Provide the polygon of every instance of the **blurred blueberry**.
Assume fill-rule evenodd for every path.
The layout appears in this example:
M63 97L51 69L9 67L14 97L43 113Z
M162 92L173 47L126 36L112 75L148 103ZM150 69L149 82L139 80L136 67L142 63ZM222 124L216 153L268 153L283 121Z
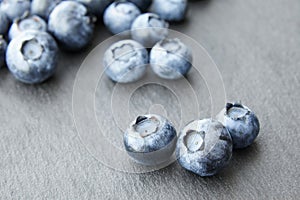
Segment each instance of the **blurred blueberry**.
M102 17L102 15L105 9L112 1L113 0L72 0L81 3L87 7L90 13L98 17L98 18Z
M3 38L1 34L0 37L0 68L4 66L5 64L5 56L7 47L7 43Z
M9 26L10 22L5 13L0 11L0 35L3 35L7 33Z
M57 45L55 41L50 34L45 32L35 31L25 31L11 41L8 46L6 55L6 59L7 65L12 74L20 81L25 83L32 84L43 82L51 76L52 76L56 68L58 51Z
M54 8L49 17L48 25L48 29L62 45L66 50L75 51L81 50L83 48L90 42L93 36L94 24L94 17L88 15L86 7L79 3L72 1L63 1Z
M183 128L177 142L176 150L176 154L179 164L184 168L201 176L211 176L217 173L221 169L228 164L231 158L232 154L232 140L230 135L225 127L219 122L215 120L209 119L205 119L201 120L197 120L193 121Z
M114 81L120 83L127 83L136 81L144 75L146 71L146 66L148 62L148 53L146 49L140 44L135 41L131 40L123 40L118 42L117 42L110 46L106 51L104 55L104 63L105 71L108 77Z
M150 53L150 63L153 70L157 75L163 78L168 79L177 79L187 74L191 67L192 59L192 54L188 47L184 44L177 38L173 39L164 39L157 43L152 49Z
M125 148L127 152L132 159L138 163L145 165L158 165L170 160L171 157L175 149L177 137L175 128L173 126L168 120L161 116L150 114L148 115L138 116L130 125L124 135L124 142Z
M139 42L146 47L149 48L153 47L157 42L167 37L169 24L162 19L157 15L152 13L145 13L136 18L136 19L133 23L131 29L131 34L133 39Z
M129 2L114 2L105 10L103 18L104 22L104 23L109 30L114 34L116 34L120 33L124 31L129 31L133 22L141 13L139 9L133 4Z
M168 21L182 21L185 17L187 9L187 0L153 0L153 2L151 6L150 11L157 14L163 19L167 20Z
M32 0L31 7L31 14L40 16L46 20L48 20L48 18L50 14L57 4L61 2L63 0Z
M247 107L239 103L227 103L226 108L222 111L220 113L217 117L219 121L223 123L224 125L228 130L231 135L233 142L233 147L237 149L242 148L244 148L252 144L258 135L259 134L260 126L259 121L256 115Z
M146 11L148 9L152 2L152 0L128 0L126 1L134 3L141 11Z
M15 19L22 17L30 12L30 7L31 3L30 0L4 0L1 2L1 6L0 11L5 13L10 20L12 21Z
M35 15L32 15L22 19L21 18L14 21L14 22L10 28L9 30L8 37L9 35L9 40L11 40L20 34L25 31L32 30L43 31L47 31L47 25L45 21L41 18Z

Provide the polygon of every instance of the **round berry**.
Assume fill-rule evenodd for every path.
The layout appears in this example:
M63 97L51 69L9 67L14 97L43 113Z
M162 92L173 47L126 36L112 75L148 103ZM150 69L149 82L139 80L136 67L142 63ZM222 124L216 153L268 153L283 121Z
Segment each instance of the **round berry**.
M215 120L209 119L204 119L202 120L197 120L193 121L183 128L177 142L176 151L176 155L178 159L179 164L184 168L201 176L211 176L217 173L221 169L228 164L231 158L232 154L232 140L230 135L225 127L219 122Z
M167 37L169 24L162 19L157 15L152 13L145 13L136 18L132 25L131 30L132 39L133 39L139 42L143 45L148 48L152 47L159 41Z
M184 44L177 38L173 39L164 39L157 43L152 49L150 53L150 63L153 70L156 74L162 78L169 79L176 79L180 78L188 73L192 65L192 54L188 47Z
M130 30L131 26L133 22L141 13L139 9L133 4L129 2L114 2L105 10L103 18L106 26L113 34L117 34L126 31Z
M109 47L106 51L104 55L104 63L105 71L108 77L114 81L120 83L127 83L136 81L144 75L146 71L146 66L148 63L148 53L146 49L142 45L135 41L131 40L122 40L115 43Z
M252 144L258 135L259 134L260 126L259 121L257 117L254 112L253 112L247 107L239 103L227 103L226 107L217 117L224 125L228 130L231 135L233 142L233 147L237 149L244 148Z
M157 14L163 19L167 20L168 21L182 21L185 17L187 9L187 0L153 0L152 7L151 5L150 11Z
M86 7L79 3L72 1L63 1L54 8L49 17L48 29L55 37L63 47L67 50L73 51L77 51L87 46L87 45L91 40L93 35L94 25L94 18L88 15Z
M138 163L145 165L156 165L161 164L169 160L173 153L176 145L177 138L176 131L172 124L168 120L161 116L152 114L147 115L139 116L130 124L130 126L124 134L124 142L125 148L127 152L132 159Z
M15 38L9 43L6 54L6 59L7 65L12 74L20 81L26 83L31 84L43 82L51 76L52 76L56 68L58 51L57 45L55 41L52 36L45 32L35 31L26 31L21 34Z

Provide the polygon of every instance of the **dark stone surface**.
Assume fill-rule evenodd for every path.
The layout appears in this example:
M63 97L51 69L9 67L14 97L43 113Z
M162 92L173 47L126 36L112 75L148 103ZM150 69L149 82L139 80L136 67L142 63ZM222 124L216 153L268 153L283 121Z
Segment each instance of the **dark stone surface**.
M216 176L209 178L202 178L184 170L176 163L158 171L142 174L130 174L111 169L102 164L87 151L77 134L72 115L72 90L76 74L84 58L95 45L110 36L103 26L98 26L93 43L88 49L80 53L61 53L59 68L54 77L41 85L29 86L16 81L5 67L0 70L0 125L0 194L3 199L137 199L232 199L297 199L299 195L299 139L300 104L299 100L300 72L299 68L300 58L300 2L296 0L251 0L247 1L227 0L196 0L191 2L187 21L170 27L190 36L205 46L218 65L224 81L227 97L231 101L240 100L257 114L261 123L261 132L253 145L246 149L235 151L230 166ZM135 106L148 104L136 98ZM162 93L160 98L167 98L166 93Z

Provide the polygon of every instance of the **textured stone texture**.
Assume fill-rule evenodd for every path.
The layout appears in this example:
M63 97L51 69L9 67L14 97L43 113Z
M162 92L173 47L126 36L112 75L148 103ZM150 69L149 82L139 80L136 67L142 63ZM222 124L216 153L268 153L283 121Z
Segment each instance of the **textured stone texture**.
M257 199L296 199L299 195L299 146L300 72L299 68L300 58L299 50L300 46L300 2L296 0L211 0L197 1L190 1L190 9L187 21L171 27L194 38L205 46L218 65L224 80L228 100L241 100L257 114L261 122L261 131L255 143L247 149L235 151L229 167L213 178L201 178L182 169L175 163L164 169L155 172L143 174L131 174L119 172L106 167L91 156L79 140L72 117L72 90L77 70L84 58L95 45L110 35L102 26L98 27L92 46L83 53L62 53L59 68L55 76L44 84L36 86L29 86L15 81L5 68L0 69L0 122L1 126L0 133L0 199L137 199L141 198L148 199ZM137 104L143 103L136 100Z

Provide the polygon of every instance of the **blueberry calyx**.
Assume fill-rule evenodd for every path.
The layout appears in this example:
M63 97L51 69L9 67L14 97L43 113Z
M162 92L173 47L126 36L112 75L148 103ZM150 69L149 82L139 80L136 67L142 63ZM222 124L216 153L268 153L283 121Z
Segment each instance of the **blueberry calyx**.
M42 56L44 49L44 47L40 45L38 41L34 38L33 39L25 41L24 42L21 48L21 51L25 60L37 60Z
M235 120L241 120L245 118L246 116L250 114L250 110L249 109L244 107L241 103L227 103L226 106L226 110L225 115L226 115L232 119Z
M136 122L133 126L135 132L140 136L143 138L153 134L154 133L156 133L159 127L160 123L158 119L152 116L153 117L148 118L144 116L139 116L138 118L137 116Z
M116 60L127 62L133 57L136 56L137 52L135 50L134 46L130 44L122 44L122 45L117 47L112 50L113 58Z
M166 49L167 53L174 53L178 52L181 48L180 44L179 46L178 44L178 40L174 39L165 39L160 42L160 46L161 46Z
M185 147L186 147L189 152L195 153L195 152L204 150L205 144L204 140L205 136L205 132L203 131L197 132L199 131L192 130L188 130L186 133L186 134L183 139Z

